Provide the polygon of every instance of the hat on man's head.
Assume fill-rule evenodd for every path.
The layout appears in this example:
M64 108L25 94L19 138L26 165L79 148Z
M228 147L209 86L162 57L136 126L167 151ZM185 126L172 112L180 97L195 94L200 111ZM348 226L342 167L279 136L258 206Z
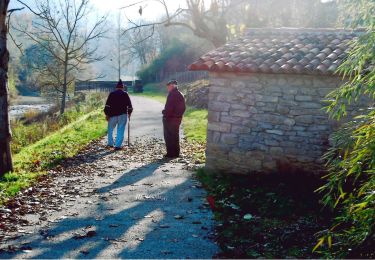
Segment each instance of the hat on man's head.
M121 79L119 79L118 84L117 82L116 88L124 88L124 85Z
M173 79L173 80L168 81L167 85L173 84L174 85L178 85L178 84L177 80Z

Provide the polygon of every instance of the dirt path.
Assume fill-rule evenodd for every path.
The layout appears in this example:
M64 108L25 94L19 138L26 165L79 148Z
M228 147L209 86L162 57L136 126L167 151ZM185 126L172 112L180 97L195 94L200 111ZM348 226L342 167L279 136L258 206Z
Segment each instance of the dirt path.
M152 113L147 110L155 104L148 105L146 100L138 99L148 114L139 113L139 118L142 116L150 118L146 125L137 127L138 136L131 148L115 153L104 148L105 140L93 143L79 155L53 170L48 176L43 177L36 186L25 191L9 203L7 208L0 209L0 236L1 242L0 258L210 258L218 252L216 244L210 239L213 235L213 216L205 200L206 193L192 176L193 159L189 158L191 147L187 144L183 145L184 160L163 161L164 145L160 139L148 137L150 133L157 135L161 133L160 124L151 124L151 120L160 120L155 109ZM141 125L134 113L134 126Z

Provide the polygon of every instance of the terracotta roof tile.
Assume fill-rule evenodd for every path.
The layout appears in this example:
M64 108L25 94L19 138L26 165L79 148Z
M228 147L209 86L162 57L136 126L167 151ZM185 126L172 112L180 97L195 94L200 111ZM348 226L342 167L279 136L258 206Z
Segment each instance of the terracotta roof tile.
M278 29L249 29L245 36L232 41L221 47L206 54L194 63L190 65L190 70L225 71L242 72L281 73L312 74L333 74L346 57L349 50L349 45L350 41L359 36L363 31L336 30L334 29L304 29L280 28Z

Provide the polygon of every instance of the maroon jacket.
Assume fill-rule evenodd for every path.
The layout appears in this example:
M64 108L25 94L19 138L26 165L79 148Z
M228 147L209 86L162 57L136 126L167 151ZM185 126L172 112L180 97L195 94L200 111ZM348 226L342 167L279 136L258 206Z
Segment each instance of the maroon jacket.
M162 111L163 115L164 118L169 119L176 118L181 119L184 113L186 108L185 104L185 100L183 94L179 91L177 87L171 91L169 92L165 106L164 110Z

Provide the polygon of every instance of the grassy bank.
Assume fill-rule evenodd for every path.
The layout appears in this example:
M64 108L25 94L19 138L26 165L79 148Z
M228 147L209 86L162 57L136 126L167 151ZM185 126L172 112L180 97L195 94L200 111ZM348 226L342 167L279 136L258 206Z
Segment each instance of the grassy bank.
M22 119L12 121L12 130L13 134L12 147L14 171L5 175L0 181L0 202L15 194L23 188L30 186L39 176L45 174L47 170L53 167L64 159L74 156L85 146L90 142L103 136L106 131L106 122L102 112L103 102L103 96L98 94L95 94L80 98L77 102L71 102L65 114L60 116L53 111L43 114L38 114L34 112L27 112Z
M101 109L92 112L79 118L75 121L67 125L61 129L37 142L20 150L20 152L14 155L14 172L6 174L0 182L1 200L2 200L17 193L21 189L30 186L37 177L45 173L45 171L53 167L64 159L71 157L77 154L79 150L85 146L90 142L103 136L106 131L106 122Z
M22 119L12 120L11 122L12 136L13 136L11 146L13 154L17 154L24 148L44 138L65 126L77 120L81 117L99 108L102 108L104 104L104 96L100 94L91 94L87 96L80 96L80 98L71 102L70 103L66 112L61 117L58 113L58 108L54 108L49 112L40 114L35 111L30 111L25 113Z

